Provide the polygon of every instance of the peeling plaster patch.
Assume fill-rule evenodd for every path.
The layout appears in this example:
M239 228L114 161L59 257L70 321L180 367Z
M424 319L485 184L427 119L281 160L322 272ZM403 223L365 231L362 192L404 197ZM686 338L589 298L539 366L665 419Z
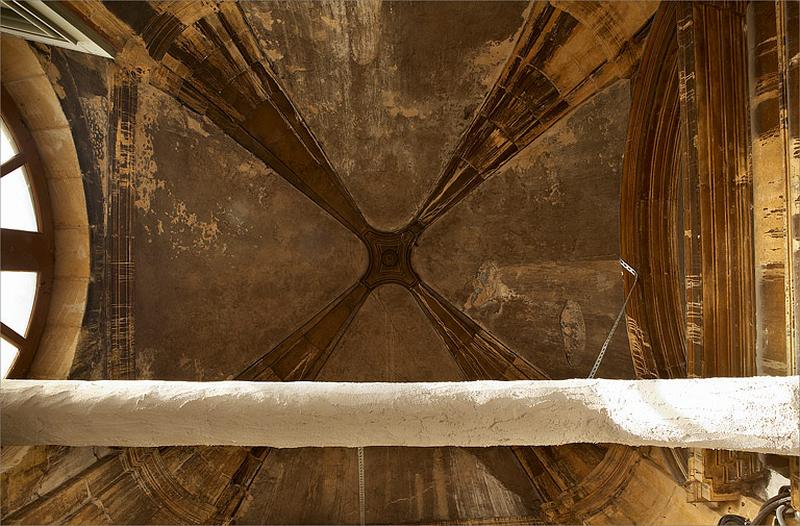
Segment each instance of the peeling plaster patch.
M164 225L171 225L168 232L174 252L173 258L189 250L210 249L216 245L220 234L220 215L225 211L221 209L207 217L203 218L189 208L186 202L176 196L165 180L157 178L158 166L154 158L153 138L157 127L167 122L177 123L169 129L184 136L194 139L210 137L210 133L206 128L205 123L197 119L190 113L171 101L165 102L159 92L148 86L140 85L136 143L140 155L136 158L137 168L134 182L135 196L134 205L145 216L153 214L163 216L156 219L155 228L157 235L163 235L165 231ZM159 199L167 198L172 207L157 210L152 204L160 192ZM144 224L146 234L151 237L154 229ZM177 234L191 233L191 240ZM221 249L224 253L227 247L222 243Z
M104 194L107 195L107 184L108 164L107 143L108 117L110 112L109 105L109 99L105 96L93 96L89 97L81 97L80 101L84 112L86 116L86 122L90 136L90 143L92 147L93 153L98 163L99 173L102 174L104 189Z
M311 38L317 42L328 42L329 38L329 33L324 30L313 30ZM339 46L335 46L331 49L335 49Z
M399 95L398 91L384 90L381 93L382 104L387 110L391 117L395 117L402 116L406 118L427 118L427 113L421 113L419 108L403 105L397 102Z
M134 182L135 194L134 207L146 213L151 211L151 201L156 191L165 188L165 181L156 178L149 172L142 171L137 174Z
M342 28L341 23L337 19L329 17L325 15L321 15L320 18L324 25L333 30L337 32L341 32Z
M194 236L194 241L190 246L177 241L173 241L172 246L179 253L191 249L206 249L214 245L218 238L220 233L218 218L212 215L211 219L208 221L199 220L197 214L187 210L186 204L183 201L175 200L175 210L167 213L172 225L187 227ZM184 232L185 228L178 230Z
M266 31L272 31L274 22L271 10L267 9L260 12L259 21L263 26Z
M519 295L502 281L500 275L500 270L497 264L492 261L487 261L482 264L476 275L470 282L468 286L473 290L464 305L464 309L468 311L472 309L483 310L493 306L497 307L497 315L502 314L503 304L511 300L519 298Z
M137 109L137 117L136 142L138 155L136 157L137 168L135 172L133 183L135 192L134 206L146 214L151 211L151 203L157 190L165 188L165 181L156 178L157 166L153 156L152 130L158 117L160 105L153 92L140 84L139 105Z
M478 71L481 83L485 89L490 89L496 82L502 70L503 66L513 51L514 46L516 39L516 35L508 39L501 41L494 41L489 43L475 54L471 61L474 68Z
M48 62L46 69L46 74L52 85L59 99L64 100L66 97L66 93L64 87L60 83L61 77L61 73L53 62Z
M265 201L270 196L270 187L264 183L265 179L265 170L267 171L266 176L268 177L275 174L271 169L267 168L259 161L249 159L240 163L237 167L237 175L241 177L248 182L248 187L250 191L254 193L260 205L264 205Z
M292 65L286 65L286 69L290 74L294 75L298 73L303 73L308 72L308 68L300 66ZM318 113L319 110L315 107L309 109L311 113Z
M530 152L526 151L520 160L522 166L528 167L532 164L532 160L536 158L543 153L558 148L562 148L578 144L579 138L572 123L567 119L556 124L546 133L542 135L527 147Z
M209 132L205 128L202 122L194 118L190 115L186 115L186 121L189 129L195 132L204 137L209 137Z
M569 298L566 302L560 316L560 325L564 343L564 351L565 357L569 365L574 367L573 360L573 356L584 351L586 343L586 328L581 307L579 303Z
M471 61L473 67L479 74L481 78L480 82L485 90L491 89L497 81L500 76L503 67L513 53L515 44L519 39L533 4L531 1L521 14L522 22L516 32L508 38L504 40L498 40L489 42L485 47L474 55Z
M350 43L352 58L358 65L365 65L373 62L377 58L381 37L381 0L360 0L354 3L347 4L354 12L348 21L354 29Z
M284 57L280 50L276 49L267 49L265 52L267 56L270 60L274 62L282 60Z

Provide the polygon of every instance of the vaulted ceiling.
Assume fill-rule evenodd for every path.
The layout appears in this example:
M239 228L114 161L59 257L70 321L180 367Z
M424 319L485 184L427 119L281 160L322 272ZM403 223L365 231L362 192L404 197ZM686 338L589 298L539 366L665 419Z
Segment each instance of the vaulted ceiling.
M629 79L636 66L656 4L643 2L325 2L107 2L105 6L71 3L75 12L118 48L116 63L71 52L39 48L70 120L81 125L79 154L84 174L93 179L94 273L87 323L73 370L74 378L325 380L330 381L412 381L586 377L623 301L619 257L620 182L630 102ZM522 521L545 517L540 507L577 485L611 454L602 446L569 446L528 453L510 450L369 448L366 452L367 521L391 523L500 518ZM356 451L328 448L235 453L216 447L205 452L161 452L161 466L200 500L218 502L226 483L255 457L257 466L235 511L239 523L353 523L359 520ZM634 377L625 331L616 333L598 376L620 378ZM189 459L200 455L213 467L207 474Z

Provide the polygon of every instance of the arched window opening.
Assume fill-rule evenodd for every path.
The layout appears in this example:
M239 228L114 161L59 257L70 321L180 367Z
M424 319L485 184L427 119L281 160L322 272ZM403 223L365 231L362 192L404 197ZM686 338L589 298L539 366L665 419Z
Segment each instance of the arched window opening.
M1 331L0 338L0 378L23 376L29 367L40 341L47 315L54 260L52 221L47 186L35 144L10 96L2 90L2 125L0 129L0 238L2 244L2 256L0 260L0 310Z

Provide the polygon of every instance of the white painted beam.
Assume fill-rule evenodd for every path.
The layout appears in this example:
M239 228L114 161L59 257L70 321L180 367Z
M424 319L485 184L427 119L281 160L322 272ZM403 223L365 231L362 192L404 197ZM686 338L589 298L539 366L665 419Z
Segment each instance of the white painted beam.
M800 376L622 381L618 380L494 381L439 383L339 383L305 382L282 383L252 382L68 381L4 380L0 386L0 416L2 445L56 444L78 446L102 445L111 446L219 445L291 447L318 446L443 446L556 445L581 442L725 449L800 455Z

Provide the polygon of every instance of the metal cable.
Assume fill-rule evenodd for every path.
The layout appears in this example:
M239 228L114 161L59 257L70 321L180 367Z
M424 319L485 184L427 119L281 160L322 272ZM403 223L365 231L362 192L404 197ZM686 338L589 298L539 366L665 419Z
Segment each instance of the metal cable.
M358 467L358 483L359 507L360 525L365 526L366 521L365 494L364 458L364 447L357 447Z
M620 321L625 313L626 307L638 281L638 272L620 257L619 262L623 269L634 276L634 281L615 320L613 325L602 346L600 352L588 377L590 379L594 378L597 372L613 336L618 326Z

